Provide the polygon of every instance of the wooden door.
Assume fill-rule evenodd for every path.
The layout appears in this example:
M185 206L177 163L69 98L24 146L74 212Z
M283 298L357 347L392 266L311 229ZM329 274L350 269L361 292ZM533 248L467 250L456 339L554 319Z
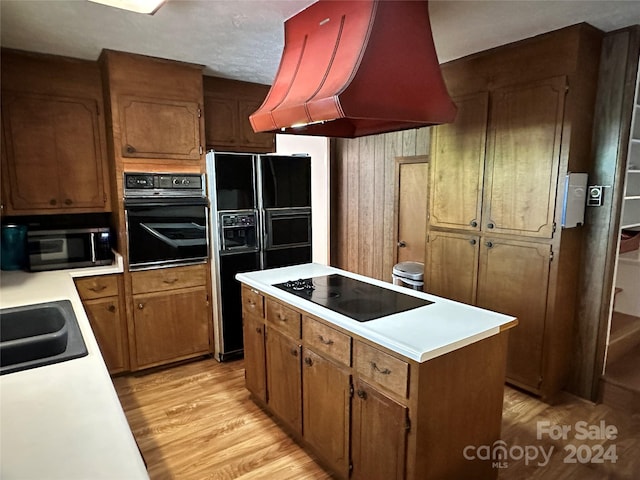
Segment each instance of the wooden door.
M239 130L238 134L239 138L239 144L243 146L256 148L263 152L274 152L275 135L271 133L255 133L249 120L249 116L255 112L262 105L262 100L244 99L238 100L238 112L239 116L238 123Z
M134 309L135 355L138 367L146 367L209 353L210 330L209 311L206 288L201 286L192 288L133 295Z
M433 131L430 159L431 166L429 211L430 225L434 226L479 231L481 222L482 191L484 170L488 104L488 93L481 93L465 96L454 99L458 109L455 123L437 126Z
M264 332L265 328L264 324L245 312L243 316L244 357L245 373L245 380L246 386L249 391L263 402L267 402L266 375L266 360Z
M17 212L41 211L109 210L105 187L103 151L98 120L98 108L95 100L90 99L30 94L3 94L3 125L5 132L7 167L9 177L10 207Z
M403 262L410 261L424 263L424 253L426 236L428 176L429 166L426 162L427 157L401 157L396 160L396 182L398 195L397 200L397 235L396 262Z
M301 347L297 341L283 335L273 328L267 329L266 346L268 403L274 413L292 429L298 434L302 434L301 363Z
M485 179L482 230L493 232L547 238L553 237L556 201L566 88L566 77L562 76L526 84L497 90L492 93Z
M358 380L354 386L355 391L352 408L352 459L353 467L351 479L356 480L402 480L405 475L405 459L407 431L407 407L396 402L361 380Z
M519 322L517 326L510 330L507 365L507 378L515 382L535 389L539 388L542 378L542 369L548 285L551 254L551 246L547 244L485 238L480 247L480 259L477 298L477 306L517 317Z
M124 346L124 324L120 307L118 297L108 297L104 298L85 301L84 304L90 324L104 360L108 369L111 374L122 372L126 369L126 352Z
M350 376L349 371L308 349L304 349L302 372L303 376L303 415L304 423L303 430L305 439L322 459L342 478L347 478L349 471L349 460Z
M222 98L205 94L205 128L206 144L208 148L221 147L223 148L233 146L237 144L237 132L239 128L238 124L237 103L233 98Z
M425 291L432 294L469 304L475 304L477 280L479 251L479 236L461 233L429 231L426 253L425 282Z
M150 98L128 95L124 95L118 98L121 133L122 156L130 158L147 158L168 159L199 160L201 156L200 125L201 110L199 105L195 102L170 100L159 98Z

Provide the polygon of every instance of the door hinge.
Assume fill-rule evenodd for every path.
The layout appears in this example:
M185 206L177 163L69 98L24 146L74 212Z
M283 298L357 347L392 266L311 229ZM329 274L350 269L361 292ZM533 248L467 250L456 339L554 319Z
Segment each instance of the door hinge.
M554 257L554 252L552 251L551 250L549 260L550 262L553 261Z
M199 154L202 155L204 150L203 149L202 145L199 145Z
M197 111L198 118L201 118L202 114L200 106L199 108L198 106Z
M552 229L552 233L555 233L557 228L557 226L556 222L553 222Z
M352 384L350 384L349 390L349 394L350 398L353 398L354 394L354 388Z
M411 421L409 417L408 412L407 414L405 426L405 429L407 432L410 431L411 427Z
M103 192L103 203L105 203L106 205L107 201L107 197L106 192Z

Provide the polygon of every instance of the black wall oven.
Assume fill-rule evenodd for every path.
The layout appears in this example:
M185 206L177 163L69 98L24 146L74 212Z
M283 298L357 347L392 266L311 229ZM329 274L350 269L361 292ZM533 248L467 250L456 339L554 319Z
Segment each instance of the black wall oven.
M205 195L203 176L195 174L167 174L125 173L125 211L126 215L129 271L206 262L209 256L208 231L208 201Z

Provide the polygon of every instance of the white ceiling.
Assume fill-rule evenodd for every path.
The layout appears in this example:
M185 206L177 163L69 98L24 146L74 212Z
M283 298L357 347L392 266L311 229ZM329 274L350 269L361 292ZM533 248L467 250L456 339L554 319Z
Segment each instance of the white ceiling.
M311 4L315 0L169 0L152 16L132 13L82 0L0 0L0 44L4 47L96 60L103 48L143 54L205 65L205 74L267 84L272 82L278 66L283 43L283 21ZM522 0L500 1L470 0L431 0L430 13L435 45L441 63L476 52L580 22L587 22L606 32L640 23L640 0Z

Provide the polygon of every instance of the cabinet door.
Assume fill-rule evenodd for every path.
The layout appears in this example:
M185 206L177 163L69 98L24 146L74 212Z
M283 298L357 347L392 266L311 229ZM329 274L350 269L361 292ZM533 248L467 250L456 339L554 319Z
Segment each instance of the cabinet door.
M100 133L97 102L92 99L26 94L3 94L3 125L5 133L7 164L10 207L21 214L30 211L48 211L108 210L103 167L103 151Z
M209 311L206 288L200 287L187 289L135 295L133 297L134 307L135 353L138 367L144 367L209 353L210 328Z
M562 76L519 86L496 90L491 97L491 113L485 173L485 186L482 229L486 231L546 238L552 238L554 229L554 220L566 87L566 77Z
M238 131L238 124L237 103L235 99L222 98L209 95L205 95L205 128L206 144L208 148L233 146L237 144L236 132Z
M351 478L355 480L399 480L405 477L405 457L408 419L407 408L386 396L361 380L355 383L355 394L353 398L352 425L352 456L353 468Z
M238 123L239 133L239 143L245 146L252 147L264 152L274 152L275 135L270 133L255 133L249 120L249 116L255 112L262 104L262 100L251 100L239 99L238 104L239 118Z
M274 413L292 429L298 434L302 434L301 365L301 347L297 341L281 334L273 328L267 329L266 348L268 403Z
M303 413L304 425L303 430L305 440L314 448L316 453L342 478L347 478L349 471L349 445L350 375L348 371L308 349L304 349L302 372L303 376Z
M519 322L517 326L510 330L507 365L507 377L517 383L538 389L541 382L545 323L551 251L551 247L546 244L505 240L485 239L481 245L477 301L477 306L517 317Z
M266 392L266 367L265 340L264 335L265 327L263 323L255 319L249 314L245 313L243 316L244 352L245 378L246 388L254 395L265 403L267 399Z
M431 231L428 236L426 256L425 283L425 291L432 294L469 304L474 304L476 300L476 294L479 248L479 237L475 235L447 232Z
M431 152L431 163L429 211L431 226L455 228L476 231L480 230L481 216L482 192L487 121L488 96L485 92L454 99L459 111L454 123L437 126L434 130Z
M84 301L84 304L91 327L95 336L104 360L110 373L112 374L124 371L127 368L125 343L125 333L124 320L119 305L118 297L106 297L100 299Z
M201 156L200 127L200 119L201 113L199 105L195 102L177 101L158 98L148 98L133 96L122 96L118 99L121 129L122 156L132 158L145 158L199 160Z

